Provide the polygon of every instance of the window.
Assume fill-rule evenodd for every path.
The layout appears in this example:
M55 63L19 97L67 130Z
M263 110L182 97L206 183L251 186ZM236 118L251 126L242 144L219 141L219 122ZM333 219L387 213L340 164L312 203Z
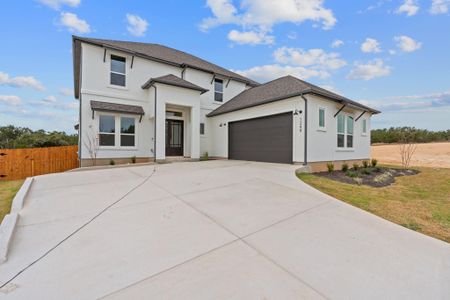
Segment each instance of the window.
M111 67L110 80L110 84L113 85L125 87L126 85L126 58L113 55L111 55Z
M214 96L214 100L219 102L223 102L223 80L219 79L215 79L214 82L214 92L215 90Z
M200 134L203 135L205 134L205 124L204 123L200 123Z
M176 111L166 111L166 117L181 117L183 116L182 112Z
M115 115L109 114L99 115L99 146L104 147L135 147L136 143L136 118L132 116Z
M337 147L342 148L344 147L345 133L345 116L341 114L340 113L337 117Z
M367 121L368 120L364 119L362 121L362 133L365 134L367 133Z
M325 109L323 108L319 108L319 127L321 128L325 128Z
M352 148L353 146L353 130L354 122L353 117L349 116L347 118L347 148Z
M102 146L115 146L115 118L114 116L106 115L101 115L99 118L99 145Z
M121 124L120 141L120 145L123 147L134 147L135 145L135 118L127 117L121 117L120 120Z

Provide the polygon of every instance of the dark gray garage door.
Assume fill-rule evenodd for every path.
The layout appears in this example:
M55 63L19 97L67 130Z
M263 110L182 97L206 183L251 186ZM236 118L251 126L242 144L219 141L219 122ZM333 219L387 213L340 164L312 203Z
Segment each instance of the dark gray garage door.
M293 134L292 113L285 113L264 117L233 122L229 123L229 159L282 163L292 163L292 157L293 145L292 138Z

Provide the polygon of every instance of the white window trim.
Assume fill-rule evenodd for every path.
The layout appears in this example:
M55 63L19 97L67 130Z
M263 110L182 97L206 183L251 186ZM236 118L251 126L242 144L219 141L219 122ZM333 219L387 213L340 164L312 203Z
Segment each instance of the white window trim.
M336 152L351 152L355 150L355 120L354 115L349 113L342 112L337 116L336 117L336 131L335 138ZM338 127L337 122L337 118L340 114L344 116L344 147L338 147L337 144ZM350 135L354 137L353 138L352 147L347 147L347 136L349 135L347 132L347 123L348 117L352 117L353 119L353 133Z
M98 114L97 122L98 134L109 134L107 133L100 133L100 116L114 116L115 118L114 146L100 146L100 136L98 136L98 142L99 150L138 150L138 125L139 121L137 116L133 115L117 113L102 113L104 112ZM134 135L135 139L134 138L135 146L120 146L121 138L121 117L133 118L135 121L135 134L123 133L123 135ZM108 133L111 134L113 133Z
M207 133L206 128L206 123L204 122L200 122L199 125L199 133L200 137L206 137L206 131ZM203 135L200 131L200 129L202 123L204 128Z
M361 133L362 131L361 135L363 136L367 136L368 135L367 130L368 132L368 123L366 118L364 118L363 120L362 118L361 127ZM366 122L366 132L364 132L364 122Z
M128 58L125 56L119 54L111 53L109 55L109 66L108 81L108 85L106 85L110 88L125 90L128 90L128 76L127 72L128 64ZM123 73L112 71L111 64L112 66L112 56L115 56L120 57L125 59L125 73ZM125 76L125 86L123 86L111 84L111 73L123 75Z
M319 107L318 111L318 115L317 130L318 131L326 132L327 131L326 126L327 125L326 116L327 116L326 109L325 107ZM324 126L320 126L320 110L323 110L324 112Z
M225 102L224 99L224 93L225 87L224 89L225 80L221 78L214 78L213 85L213 92L214 90L213 100L215 103L219 103L223 104ZM221 80L222 82L222 92L219 92L215 90L215 81L217 80ZM222 101L219 101L215 100L215 94L218 93L222 94Z

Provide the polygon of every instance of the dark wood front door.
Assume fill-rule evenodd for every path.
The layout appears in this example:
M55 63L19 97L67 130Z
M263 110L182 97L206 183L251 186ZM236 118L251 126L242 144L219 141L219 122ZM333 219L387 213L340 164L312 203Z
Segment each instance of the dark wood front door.
M183 125L183 121L177 120L166 119L165 123L166 129L166 156L183 156L183 146L184 142L183 137L184 126Z

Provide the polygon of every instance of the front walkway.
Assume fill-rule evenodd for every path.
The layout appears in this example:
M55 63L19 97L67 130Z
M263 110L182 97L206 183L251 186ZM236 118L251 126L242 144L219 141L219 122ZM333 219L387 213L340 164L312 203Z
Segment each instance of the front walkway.
M354 299L445 299L450 295L450 248L448 244L406 229L324 195L299 181L294 174L296 166L234 161L211 161L109 169L48 175L37 177L26 200L6 263L0 266L0 281L2 285L14 277L0 292L0 299L92 299L101 297L127 299L294 299L307 298Z

